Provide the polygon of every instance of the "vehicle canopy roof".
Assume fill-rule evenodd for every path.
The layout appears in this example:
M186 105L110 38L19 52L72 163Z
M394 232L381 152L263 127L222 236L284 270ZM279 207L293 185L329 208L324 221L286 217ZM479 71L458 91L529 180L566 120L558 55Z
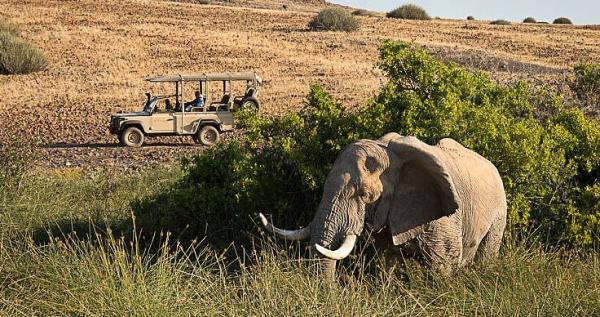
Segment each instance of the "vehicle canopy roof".
M252 72L226 72L222 73L207 73L185 74L171 75L163 76L149 77L145 78L146 81L151 82L170 82L193 81L234 81L239 80L254 81L260 83L262 82L261 78Z

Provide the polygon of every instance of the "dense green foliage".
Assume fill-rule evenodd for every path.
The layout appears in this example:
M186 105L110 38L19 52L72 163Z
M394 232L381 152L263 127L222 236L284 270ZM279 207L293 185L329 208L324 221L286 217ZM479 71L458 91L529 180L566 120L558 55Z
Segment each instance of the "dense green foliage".
M600 64L583 63L575 66L574 70L575 78L571 86L572 89L583 104L583 106L599 115L600 113Z
M555 19L553 22L553 24L573 24L571 20L569 18L563 17L562 17Z
M19 37L19 30L15 25L5 22L0 22L0 74L25 74L45 70L47 66L47 61L41 51L33 46L28 42Z
M387 13L388 18L404 19L417 20L430 20L431 18L426 11L422 8L416 5L411 4L407 4L399 7Z
M340 31L351 32L357 30L359 26L358 20L352 15L345 10L340 8L328 8L322 10L310 21L308 26L311 30L318 31Z
M431 57L426 51L401 43L388 42L381 47L381 68L390 81L368 106L356 112L346 111L318 86L312 88L303 111L271 120L245 114L239 118L248 132L244 142L222 145L197 157L187 165L187 177L179 185L150 201L141 201L135 208L142 227L149 229L166 229L194 234L207 232L209 238L244 241L240 233L254 231L254 218L258 211L273 214L277 223L288 228L308 223L318 203L325 178L335 159L344 146L360 138L377 138L391 131L416 136L433 145L442 138L451 137L488 158L497 166L503 178L509 202L509 231L515 236L536 230L550 241L585 246L598 246L600 228L599 191L597 183L600 161L600 125L577 109L565 106L561 97L549 92L535 91L523 83L506 86L498 85L484 73L472 72L459 66L445 64Z
M447 65L435 60L424 51L412 49L404 44L388 43L382 47L382 68L391 80L367 113L367 127L373 127L372 122L384 121L371 135L379 135L389 131L397 131L407 135L415 135L433 144L442 137L451 137L489 159L497 166L504 181L508 197L511 231L517 233L532 227L540 228L544 235L555 241L560 240L582 245L598 245L600 228L600 210L586 207L588 203L583 203L590 197L582 195L598 180L600 166L600 126L598 121L586 118L581 110L565 106L561 97L549 92L535 91L521 83L506 87L497 84L483 73L474 73L454 65Z
M523 22L524 23L537 23L537 20L533 17L528 17L524 19Z

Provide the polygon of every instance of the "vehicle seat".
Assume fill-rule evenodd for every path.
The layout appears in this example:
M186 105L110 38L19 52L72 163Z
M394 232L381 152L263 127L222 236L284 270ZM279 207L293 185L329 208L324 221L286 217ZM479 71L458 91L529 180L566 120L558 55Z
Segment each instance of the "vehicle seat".
M211 104L209 107L209 111L226 110L231 97L231 95L229 94L224 94L220 102L215 103L211 103Z
M254 95L255 91L255 89L253 88L248 88L246 92L243 96L236 96L234 99L234 104L239 105L240 105L243 100Z

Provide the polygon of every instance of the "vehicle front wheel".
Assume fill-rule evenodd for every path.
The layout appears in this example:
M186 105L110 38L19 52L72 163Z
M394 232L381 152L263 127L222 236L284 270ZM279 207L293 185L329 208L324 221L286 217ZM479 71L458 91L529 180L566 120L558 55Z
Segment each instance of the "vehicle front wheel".
M203 126L194 137L194 141L197 143L207 146L212 146L219 142L220 138L220 132L215 127L211 126Z
M141 147L144 141L144 135L142 131L138 128L136 127L131 127L127 128L120 134L119 139L121 144L130 147Z

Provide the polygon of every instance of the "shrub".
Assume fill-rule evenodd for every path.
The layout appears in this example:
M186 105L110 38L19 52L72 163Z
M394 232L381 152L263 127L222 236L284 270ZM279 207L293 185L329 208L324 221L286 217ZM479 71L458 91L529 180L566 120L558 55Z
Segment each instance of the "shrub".
M509 205L509 231L517 236L530 233L533 227L549 241L586 246L599 245L598 228L599 211L596 207L597 188L593 184L600 175L600 125L597 121L586 118L580 110L565 106L559 95L535 90L522 83L502 87L482 72L473 72L455 65L447 65L433 58L425 51L403 43L387 42L381 47L380 66L389 79L376 99L358 112L348 112L319 86L312 87L304 111L269 120L245 113L238 120L247 133L242 143L230 143L205 152L187 164L188 176L178 187L149 201L141 201L135 208L137 217L144 227L152 229L166 228L195 235L208 231L208 239L227 237L239 242L244 240L240 233L254 230L253 216L258 212L269 212L281 226L290 228L306 224L312 217L321 197L324 180L337 156L344 146L360 138L377 138L390 131L416 136L432 145L445 137L453 138L491 160L498 168L505 184Z
M600 112L600 64L579 64L574 67L575 79L570 88L575 92L577 96L582 102L585 107L595 112Z
M528 17L524 19L523 22L524 23L537 23L536 19L532 17Z
M467 19L467 20L471 20L471 21L476 19L472 16L468 16Z
M571 20L569 18L563 17L562 17L555 19L553 22L553 24L573 24Z
M309 27L311 30L320 31L324 30L329 31L342 31L349 32L357 30L359 26L359 24L355 17L351 15L343 9L339 8L329 8L327 9L321 10L313 20L309 22Z
M47 66L47 61L43 54L29 43L22 39L15 36L11 33L3 31L0 31L0 74L25 74L45 70Z
M407 4L397 8L392 11L388 12L386 16L389 18L403 19L418 20L430 20L431 18L426 11L422 8L416 5L411 4Z
M353 10L352 15L359 16L377 17L381 15L377 12L372 11L364 9L358 9L354 11Z
M511 25L511 22L507 21L508 20L498 19L500 20L495 20L490 23L490 24L495 25Z

